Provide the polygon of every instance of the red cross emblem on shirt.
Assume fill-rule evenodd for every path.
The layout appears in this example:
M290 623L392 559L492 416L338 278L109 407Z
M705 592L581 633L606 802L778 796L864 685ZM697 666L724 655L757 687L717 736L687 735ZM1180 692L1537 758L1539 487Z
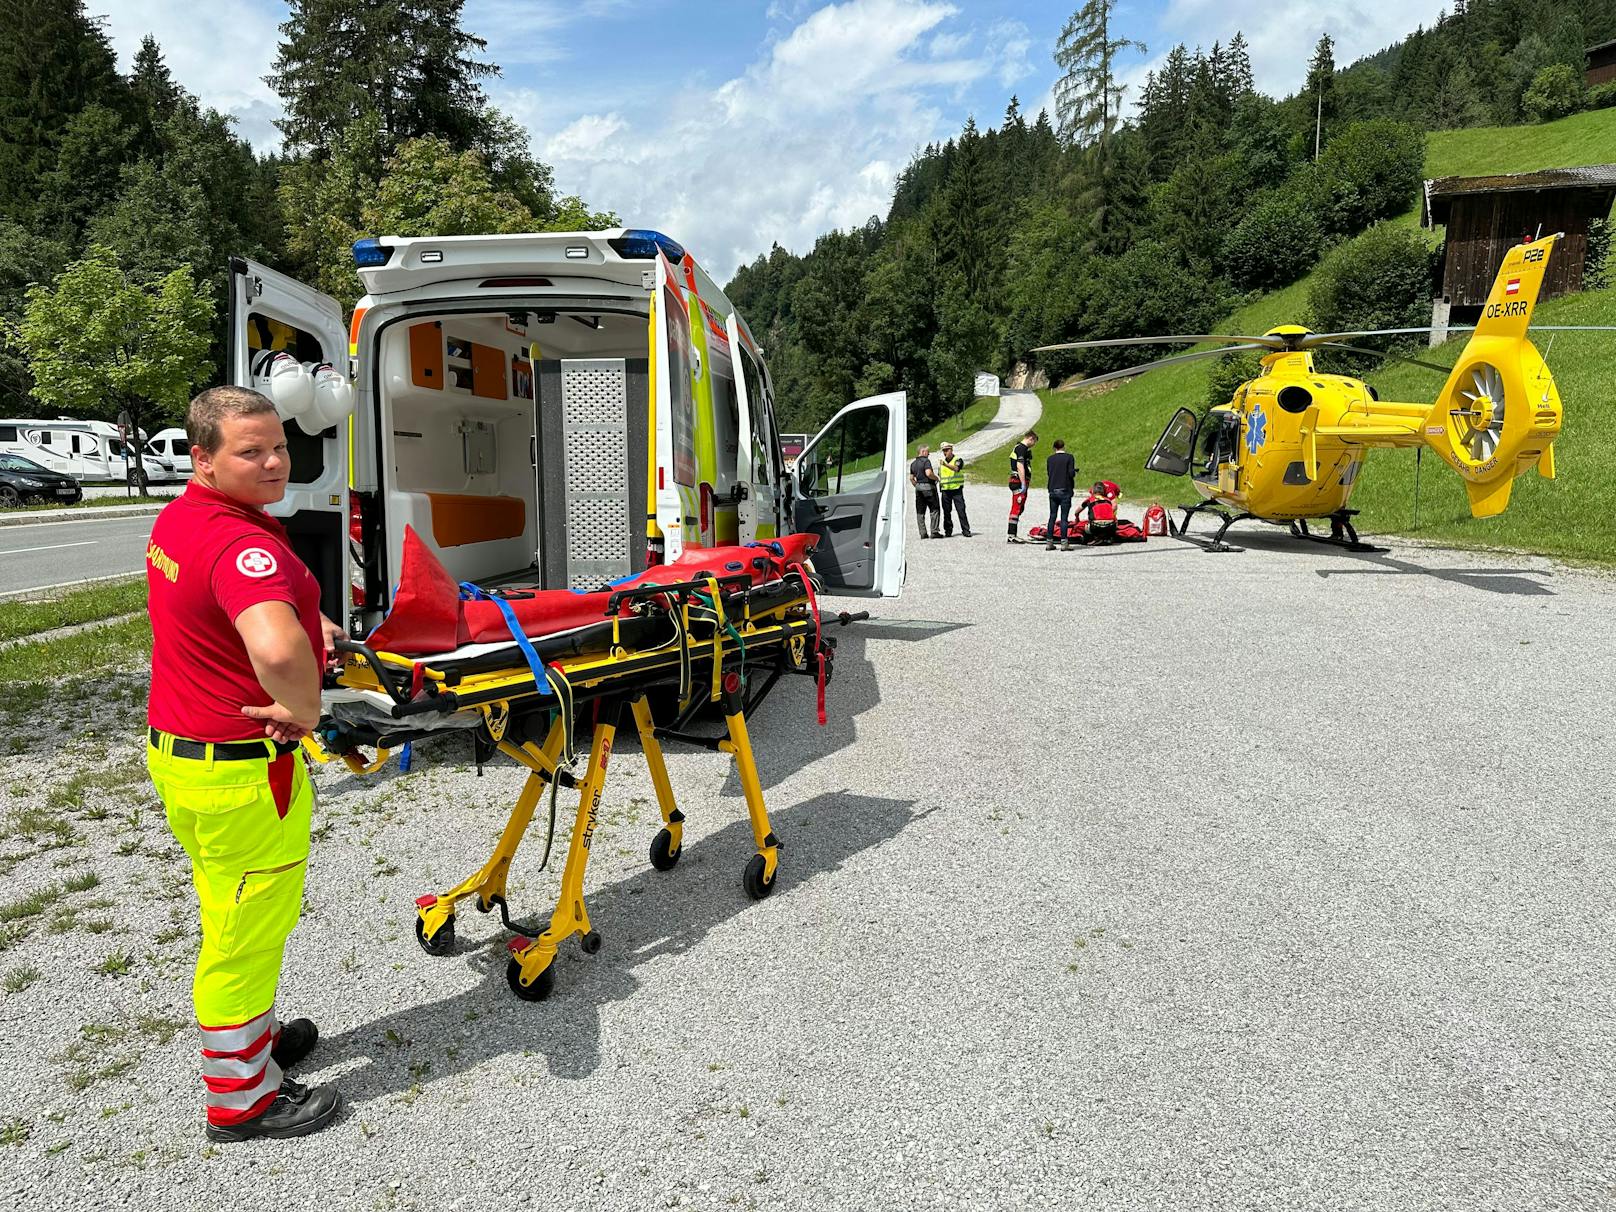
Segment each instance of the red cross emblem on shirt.
M248 577L259 578L268 576L276 571L277 565L273 555L264 549L255 547L241 551L236 560L236 566L239 572Z

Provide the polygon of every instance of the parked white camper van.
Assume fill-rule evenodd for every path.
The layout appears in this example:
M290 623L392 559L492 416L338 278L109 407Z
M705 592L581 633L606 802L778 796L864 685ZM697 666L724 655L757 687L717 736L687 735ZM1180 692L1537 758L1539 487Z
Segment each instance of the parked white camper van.
M131 480L135 472L135 458L114 426L106 422L60 419L0 419L0 451L23 455L51 470L70 475L81 481L124 482ZM148 483L177 479L172 464L160 459L150 459L146 469Z
M190 452L190 440L184 428L163 429L146 442L146 449L170 463L176 476L181 479L189 479L193 471Z
M509 582L592 588L698 546L758 540L805 529L821 535L815 567L833 594L897 595L904 575L906 401L900 393L850 403L810 442L795 474L783 467L768 370L752 335L723 293L677 243L657 232L617 229L602 232L360 240L353 251L365 293L347 324L338 302L264 266L237 259L230 264L231 381L285 392L293 482L279 507L294 545L321 581L324 611L363 632L380 620L399 575L404 528L412 525L457 579L489 586ZM298 370L341 364L351 357L352 423L313 399Z

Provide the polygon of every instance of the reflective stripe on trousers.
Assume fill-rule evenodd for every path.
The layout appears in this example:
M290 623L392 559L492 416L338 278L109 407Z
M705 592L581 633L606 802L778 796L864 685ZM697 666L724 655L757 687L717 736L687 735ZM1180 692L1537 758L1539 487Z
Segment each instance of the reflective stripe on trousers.
M281 1084L281 1072L269 1057L278 1029L274 1006L285 942L300 916L314 793L301 753L295 752L270 760L213 761L180 758L148 745L148 766L173 832L190 857L203 935L192 987L196 1016L202 1031L202 1064L210 1123L227 1124L249 1118L268 1105Z
M209 1123L228 1124L251 1118L267 1108L280 1088L283 1073L272 1057L272 1050L278 1039L279 1028L275 1013L271 1010L245 1024L229 1027L202 1027L202 1073L207 1092L206 1103Z

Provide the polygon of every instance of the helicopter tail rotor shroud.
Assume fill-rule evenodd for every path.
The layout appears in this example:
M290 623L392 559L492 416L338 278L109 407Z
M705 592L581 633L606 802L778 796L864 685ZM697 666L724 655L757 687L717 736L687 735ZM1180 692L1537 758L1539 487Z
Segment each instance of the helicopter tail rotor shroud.
M1554 475L1552 444L1561 429L1562 409L1554 379L1526 334L1551 252L1558 234L1512 248L1503 261L1481 318L1424 421L1423 439L1465 480L1473 516L1491 517L1507 507L1514 478L1534 469L1549 479Z

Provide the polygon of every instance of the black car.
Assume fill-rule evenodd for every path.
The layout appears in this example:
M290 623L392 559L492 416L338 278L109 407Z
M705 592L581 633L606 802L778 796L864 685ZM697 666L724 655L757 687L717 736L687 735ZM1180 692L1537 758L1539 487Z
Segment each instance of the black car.
M14 507L30 500L50 501L65 504L75 503L83 498L82 488L76 479L68 475L48 469L29 459L16 454L0 453L0 508Z

